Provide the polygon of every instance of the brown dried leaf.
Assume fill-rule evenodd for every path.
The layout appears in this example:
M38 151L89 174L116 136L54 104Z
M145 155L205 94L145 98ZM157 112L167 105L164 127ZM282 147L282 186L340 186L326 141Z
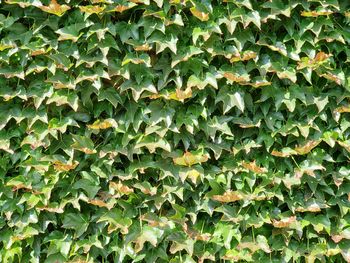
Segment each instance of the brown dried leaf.
M294 149L294 151L296 151L298 155L303 155L308 153L314 148L322 141L319 140L311 140L309 141L303 145L299 146Z
M287 228L292 224L296 222L296 216L292 216L290 217L284 218L280 220L272 220L272 223L274 227L279 228Z
M335 243L338 243L344 238L340 235L332 235L331 238Z
M138 46L134 46L134 50L137 51L148 51L152 49L150 45L146 43L147 44L140 45Z
M123 194L128 195L134 192L134 190L126 185L123 184L119 181L118 183L114 182L110 182L109 184L109 188L111 188L115 190L119 193Z
M328 58L332 56L332 54L326 54L325 52L321 51L322 52L318 52L314 58L315 59L310 59L307 57L303 57L298 63L297 69L310 68L316 68L328 60Z
M97 199L91 199L93 200L89 200L88 203L99 207L104 207L108 209L109 211L112 207L113 209L113 204L108 204L105 202L101 200Z
M210 240L211 236L211 234L207 233L201 234L203 233L199 233L197 230L193 229L190 229L187 224L188 223L184 223L183 225L183 229L186 234L192 239L199 241L203 241L208 242Z
M223 76L227 79L231 81L241 83L239 84L243 83L247 83L250 79L248 75L244 75L240 76L235 74L231 72L224 72Z
M113 11L121 13L136 6L138 4L133 3L129 3L126 5L122 5L118 4L113 10Z
M336 75L332 73L327 72L327 73L320 74L320 75L318 76L323 77L329 80L334 82L339 85L341 85L342 80Z
M300 212L320 212L322 208L326 208L330 207L328 205L324 205L320 206L320 205L316 203L313 203L305 207L299 207L295 209L295 211Z
M230 191L226 191L223 195L214 195L211 197L213 200L225 203L238 201L243 199L243 195L240 193L236 191L234 191L228 190Z
M260 166L256 165L256 161L255 160L252 162L242 162L242 166L246 169L247 169L255 173L261 174L262 173L266 173L269 171L264 167L258 167Z

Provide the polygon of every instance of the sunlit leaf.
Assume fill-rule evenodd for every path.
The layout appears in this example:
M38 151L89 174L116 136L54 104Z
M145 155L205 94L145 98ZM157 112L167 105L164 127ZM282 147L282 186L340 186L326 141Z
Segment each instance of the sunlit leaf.
M208 161L209 157L209 155L200 151L196 151L198 152L185 152L183 156L174 158L173 160L176 165L189 166L191 166L195 164L202 163Z
M61 16L67 11L70 9L72 9L67 5L62 5L58 4L56 0L51 0L50 4L47 6L39 5L38 8L45 12L59 16Z

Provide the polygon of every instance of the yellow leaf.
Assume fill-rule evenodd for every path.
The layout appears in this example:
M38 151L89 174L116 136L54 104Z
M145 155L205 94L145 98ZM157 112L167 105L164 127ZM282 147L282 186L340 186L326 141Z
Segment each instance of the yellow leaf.
M163 99L170 100L174 100L183 102L185 99L193 97L192 96L192 91L191 87L189 87L184 90L182 90L178 88L174 91L167 94L155 94L148 96L152 99L165 98Z
M324 11L303 11L301 12L301 16L307 17L311 17L326 16L334 13L331 11L326 10Z
M47 6L37 6L43 11L49 13L54 14L58 16L62 16L67 10L71 9L70 7L66 5L62 5L58 4L56 0L51 0L51 3Z
M343 113L349 113L350 111L350 105L345 105L347 106L343 106L337 107L337 108L333 110L333 114L335 117L339 117L340 119L340 114Z
M192 184L197 184L201 174L198 170L190 168L184 168L184 170L181 169L179 173L179 175L181 179L183 182L188 178L194 183Z
M3 51L10 48L14 48L15 46L16 45L8 44L1 44L0 42L0 51Z
M202 12L195 7L192 7L190 10L192 14L200 20L203 21L208 21L209 19L209 14L207 13Z
M183 156L175 158L173 160L176 165L190 166L200 163L205 162L208 160L209 156L208 154L203 154L199 153L199 154L196 153L194 154L190 152L185 152Z
M111 127L117 128L116 127L118 126L115 120L113 119L106 119L102 121L100 120L96 120L93 124L89 125L87 125L88 128L94 130L98 130L107 129Z
M105 8L105 6L91 5L87 5L89 6L79 6L79 9L83 12L89 14L99 14L103 12Z
M169 97L171 99L181 101L183 102L185 99L193 97L192 96L192 92L191 88L187 88L184 90L179 89L177 88L175 92L170 94Z
M75 169L79 163L78 161L74 161L74 163L64 163L58 160L57 160L53 162L54 169L57 171L69 171Z

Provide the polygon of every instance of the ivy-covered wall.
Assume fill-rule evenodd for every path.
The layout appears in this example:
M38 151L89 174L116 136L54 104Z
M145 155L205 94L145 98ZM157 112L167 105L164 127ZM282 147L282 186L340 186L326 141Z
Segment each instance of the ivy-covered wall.
M193 0L58 0L2 0L0 4L0 262L148 262L350 262L350 67L350 2L343 0L230 0L223 1Z

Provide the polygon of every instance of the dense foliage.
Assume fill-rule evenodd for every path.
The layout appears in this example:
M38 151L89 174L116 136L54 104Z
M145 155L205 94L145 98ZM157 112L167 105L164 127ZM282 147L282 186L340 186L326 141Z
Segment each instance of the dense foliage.
M350 4L344 0L229 0L225 1L191 0L74 0L68 1L4 0L0 7L0 262L222 262L226 261L287 262L350 262L350 99L350 47Z

